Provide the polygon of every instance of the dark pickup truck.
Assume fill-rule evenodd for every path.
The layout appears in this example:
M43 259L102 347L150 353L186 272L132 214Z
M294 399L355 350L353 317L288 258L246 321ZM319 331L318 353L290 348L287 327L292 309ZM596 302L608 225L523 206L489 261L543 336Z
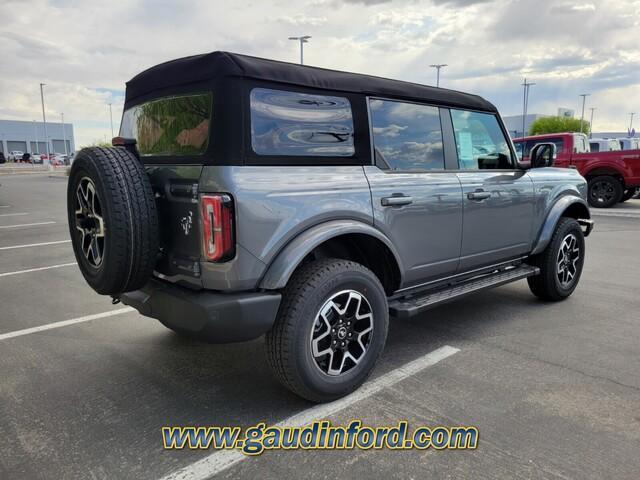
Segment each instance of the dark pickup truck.
M529 153L534 145L541 143L552 143L556 145L557 156L554 162L555 167L575 168L588 182L588 200L590 205L597 208L608 208L620 202L624 202L632 197L640 185L640 150L630 150L591 152L587 135L579 133L557 133L551 134L525 137L514 140L517 154L525 163L528 159Z

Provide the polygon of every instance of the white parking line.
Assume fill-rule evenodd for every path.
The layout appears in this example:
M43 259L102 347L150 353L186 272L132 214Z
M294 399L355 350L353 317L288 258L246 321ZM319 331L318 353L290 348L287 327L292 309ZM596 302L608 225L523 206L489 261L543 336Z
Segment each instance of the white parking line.
M432 366L459 351L459 349L449 346L444 346L398 368L370 382L364 384L360 389L348 396L328 404L322 404L303 411L278 423L277 427L290 426L302 427L316 420L324 419L350 406L359 401L367 398L415 374L428 367ZM160 480L190 480L207 479L241 462L250 458L237 450L220 450L186 467L164 477Z
M76 262L70 262L72 263L67 263L48 266L43 267L39 267L28 269L10 272L0 273L0 277L10 276L20 274L33 272L40 271L57 268L65 267L69 266L76 265Z
M638 218L640 218L640 212L630 212L612 211L614 212L608 211L596 211L595 209L591 211L591 215L599 216L614 217Z
M56 322L44 325L11 332L3 334L0 334L0 341L44 331L63 327L76 324L113 316L135 311L132 307L129 307L119 309L101 313L80 317L73 319Z
M6 250L23 248L34 247L52 245L56 244L69 243L72 241L70 240L60 240L62 241L43 242L41 243L27 244L10 246L0 247L0 250Z
M19 216L24 216L29 214L27 213L8 213L6 214L0 214L0 217Z
M54 221L48 221L50 222L43 222L24 224L10 225L0 226L0 229L24 227L36 226L53 224L57 223Z

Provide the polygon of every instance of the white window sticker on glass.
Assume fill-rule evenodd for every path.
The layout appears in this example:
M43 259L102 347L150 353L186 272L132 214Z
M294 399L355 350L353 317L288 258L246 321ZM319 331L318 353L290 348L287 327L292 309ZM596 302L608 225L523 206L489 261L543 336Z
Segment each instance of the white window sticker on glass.
M475 162L473 152L473 145L472 134L469 132L459 132L458 134L459 160L461 168L471 168L475 166Z

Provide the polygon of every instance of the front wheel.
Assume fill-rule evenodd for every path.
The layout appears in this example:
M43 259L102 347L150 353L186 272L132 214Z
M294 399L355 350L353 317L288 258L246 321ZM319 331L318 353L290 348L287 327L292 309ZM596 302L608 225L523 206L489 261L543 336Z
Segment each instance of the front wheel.
M385 292L377 277L367 268L355 262L337 259L326 259L312 262L302 266L293 274L284 291L282 302L276 323L266 336L267 357L274 374L283 385L301 397L316 402L332 401L356 390L368 377L382 352L386 339L388 327L388 307Z
M529 263L540 268L540 274L527 278L531 293L544 300L557 301L563 300L571 295L577 286L582 272L585 255L585 248L584 235L580 226L575 219L563 217L559 221L551 240L544 251L530 259Z

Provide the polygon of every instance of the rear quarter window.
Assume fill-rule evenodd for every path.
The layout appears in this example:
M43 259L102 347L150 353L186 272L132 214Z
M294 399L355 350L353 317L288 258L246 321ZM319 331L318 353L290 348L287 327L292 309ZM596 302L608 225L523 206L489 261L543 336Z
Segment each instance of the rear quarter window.
M200 155L204 153L208 146L212 107L212 94L207 92L202 94L166 97L140 104L125 110L120 131L120 136L128 138L135 138L140 156Z
M290 91L260 88L253 88L250 93L251 129L251 142L253 151L258 155L267 156L330 157L350 157L355 154L353 117L349 100L345 97L310 94Z

